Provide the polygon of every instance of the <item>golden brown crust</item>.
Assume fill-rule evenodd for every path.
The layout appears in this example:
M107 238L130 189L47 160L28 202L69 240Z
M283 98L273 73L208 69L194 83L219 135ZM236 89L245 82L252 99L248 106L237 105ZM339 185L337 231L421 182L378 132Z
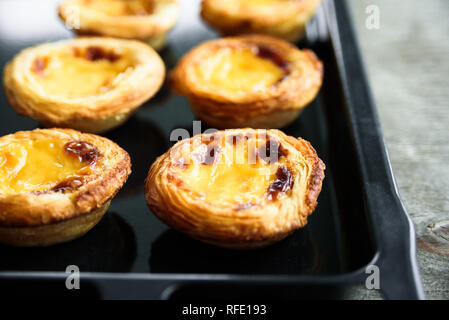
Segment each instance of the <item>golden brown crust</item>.
M156 93L162 85L165 75L165 67L163 61L156 52L149 47L137 41L106 38L80 38L76 39L60 41L41 45L24 50L5 66L3 78L5 90L11 106L20 114L37 120L47 126L67 127L88 132L98 133L106 131L121 124L142 104ZM122 76L116 85L106 92L87 97L69 98L47 93L33 75L34 62L40 57L50 56L56 52L70 47L83 48L101 48L122 51L124 55L131 55L130 60L136 63L133 67L119 76Z
M303 36L306 24L313 15L320 4L322 0L300 0L282 1L269 5L246 5L239 1L202 0L201 17L211 26L219 31L224 35L233 35L257 33L278 37L291 42L297 41Z
M184 95L189 99L192 108L196 115L213 127L220 128L240 128L244 127L263 128L280 128L295 120L305 106L313 100L321 87L323 74L323 64L311 50L300 50L287 42L270 37L257 35L244 36L214 40L203 43L186 54L179 62L175 69L170 72L169 79L170 86L179 94ZM288 69L284 78L271 87L263 91L250 92L244 95L230 95L228 91L210 87L203 79L198 78L193 70L204 61L206 57L213 55L223 48L232 48L259 47L274 52L276 60L282 60L278 64L285 63Z
M250 136L257 134L267 133L268 138L278 140L283 149L287 150L286 155L293 177L292 188L288 195L280 200L274 199L273 201L263 200L261 205L248 206L243 208L239 207L208 202L202 198L194 197L183 185L183 181L176 178L172 168L179 165L172 156L175 150L185 144L209 140L211 135L198 135L193 138L180 141L166 153L157 159L150 168L146 181L145 192L147 203L152 212L163 222L176 229L204 242L233 249L244 249L260 247L273 243L287 236L295 230L306 225L307 221L307 216L311 214L317 205L317 199L321 189L325 166L319 158L311 145L306 140L290 137L278 130L256 130L247 128L222 131L212 134L216 137L242 135Z
M70 28L83 35L95 35L147 41L151 45L157 50L163 47L165 43L164 40L166 34L175 24L179 15L179 3L175 0L148 0L153 8L149 15L122 15L112 16L90 9L84 4L86 0L66 0L59 4L58 9L59 16ZM72 16L76 14L75 18Z
M92 211L92 212L70 219L55 223L38 226L24 227L8 227L0 226L0 243L1 243L13 246L25 247L36 246L48 246L69 241L84 235L98 223L104 215L109 207L109 201L99 208Z
M312 168L310 172L310 176L307 183L307 193L305 199L305 203L308 209L308 215L310 215L315 209L317 205L317 200L322 188L322 182L325 176L324 175L325 165L317 155L315 150L309 142L300 138L296 139L290 136L285 136L289 143L295 146L295 147L301 154L305 155L308 162L310 162Z
M0 226L7 227L26 227L47 225L64 221L92 212L110 201L126 181L131 171L131 164L129 154L113 142L105 138L91 134L82 133L69 129L37 129L30 131L22 131L9 135L0 138L2 143L14 138L28 138L51 137L57 139L84 141L96 147L101 154L101 160L96 165L96 170L86 177L86 182L76 189L59 192L50 190L47 192L19 192L8 194L0 194Z

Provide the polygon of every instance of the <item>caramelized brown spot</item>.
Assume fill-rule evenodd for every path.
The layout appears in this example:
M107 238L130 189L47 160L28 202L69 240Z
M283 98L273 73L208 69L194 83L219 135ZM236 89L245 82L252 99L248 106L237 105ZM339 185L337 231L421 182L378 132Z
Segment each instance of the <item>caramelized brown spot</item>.
M290 70L290 64L284 59L280 53L273 48L269 46L261 44L259 44L255 46L255 54L261 58L270 60L286 73ZM285 78L284 76L282 79Z
M45 69L47 65L48 59L46 58L37 57L33 62L31 69L34 73L41 75Z
M171 182L172 181L176 178L175 177L173 174L169 173L167 175L167 180Z
M273 163L277 162L280 158L288 155L288 150L284 149L279 142L280 141L274 140L267 140L266 144L261 146L258 151L258 157L268 163Z
M76 189L83 185L84 182L82 177L76 176L71 178L70 178L61 182L51 189L51 191L58 192L63 192Z
M86 49L85 58L90 61L95 61L104 59L110 61L110 62L114 62L117 60L121 57L112 51L107 51L102 48L102 47L95 46L91 46Z
M95 165L99 157L99 153L97 149L92 145L86 142L82 141L69 141L64 145L64 149L66 153L72 156L76 157L82 162L87 162L91 165Z
M180 188L184 185L184 182L181 180L176 180L176 185L179 189Z
M174 183L178 188L182 188L184 186L184 182L175 174L168 172L166 178L167 176L167 180L171 183Z
M272 182L267 191L267 196L268 200L276 200L279 193L282 192L286 192L291 189L292 189L293 185L293 178L292 174L289 169L285 166L280 166L277 171L276 173L276 177L277 179L273 182Z
M79 47L74 47L72 48L73 54L76 57L83 58L84 56L83 52L82 51Z

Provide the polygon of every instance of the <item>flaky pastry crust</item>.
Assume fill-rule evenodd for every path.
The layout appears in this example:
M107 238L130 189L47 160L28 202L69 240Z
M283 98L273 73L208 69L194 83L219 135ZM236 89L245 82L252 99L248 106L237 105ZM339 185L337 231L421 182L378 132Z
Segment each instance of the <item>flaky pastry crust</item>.
M107 131L122 124L141 105L155 94L162 85L165 75L165 66L162 60L154 50L138 41L107 38L80 38L71 40L67 40L44 44L24 50L5 66L3 78L5 90L11 106L20 114L37 120L48 127L64 127L71 128L86 132L99 133ZM49 92L41 82L46 76L46 68L51 68L52 57L58 55L65 56L79 55L88 63L97 63L102 60L105 64L113 64L125 59L129 65L126 69L117 71L117 75L100 91L84 96L69 97L59 92ZM100 65L94 75L98 75L102 70ZM72 64L60 66L75 68ZM66 86L72 86L69 82Z
M80 237L90 230L99 222L106 212L109 207L109 201L107 203L89 213L71 219L56 223L30 227L4 227L0 226L0 242L7 245L20 247L43 246L48 246L60 243L67 242Z
M306 226L308 216L313 212L317 204L317 199L321 189L325 166L319 158L310 143L300 138L296 139L286 135L278 130L258 130L246 128L221 131L211 134L198 135L190 139L184 139L176 144L166 153L157 159L150 168L146 182L145 193L148 206L161 221L178 230L204 242L231 249L246 249L262 247L283 239L297 229ZM213 182L207 183L201 191L195 191L195 183L189 184L188 179L183 178L183 170L193 170L195 176L210 165L211 172L217 172L223 164L216 156L224 150L219 148L213 152L215 159L201 163L180 161L178 150L195 146L192 150L200 150L204 145L211 146L207 141L221 141L218 145L223 146L228 144L251 143L254 138L266 134L268 143L277 143L280 159L268 164L263 161L262 165L274 165L276 175L268 182L266 191L256 199L249 197L252 203L222 202L223 197L220 190L218 201L209 201L208 194L216 188L223 187ZM235 171L234 177L238 184L245 184L245 178L239 177L241 171ZM208 180L212 181L219 178L212 175ZM246 198L240 193L234 199ZM224 192L243 192L238 190L225 190ZM248 187L245 192L251 193L252 188ZM250 171L253 164L247 164ZM253 185L256 189L261 185ZM192 156L196 151L192 151Z
M95 35L140 40L147 43L157 50L162 49L165 45L165 40L167 32L176 24L179 14L179 3L175 0L140 0L150 12L128 14L110 15L90 7L89 5L97 0L65 0L59 4L58 9L59 16L66 24L70 28L79 34L84 35ZM110 5L105 2L105 6Z
M234 35L255 33L268 35L280 38L291 42L295 42L302 38L305 30L306 24L314 14L322 0L292 0L286 1L280 0L265 4L254 1L246 5L244 1L236 0L226 1L214 0L202 0L201 17L211 26L216 29L224 35Z
M323 64L311 50L300 50L285 41L266 36L254 35L243 36L226 38L205 42L187 53L169 75L169 83L176 92L187 97L195 114L214 128L240 128L244 127L261 128L280 128L286 126L297 118L302 110L315 98L322 84L323 72ZM237 92L231 92L219 86L215 86L198 75L195 68L204 68L208 58L218 54L224 50L244 50L246 49L252 50L255 54L276 64L283 73L282 77L276 82L270 86L242 94Z
M87 175L83 176L81 185L77 184L70 184L70 180L62 181L48 190L30 191L0 192L0 241L15 245L47 245L70 240L85 233L97 223L106 211L111 200L126 181L131 171L131 164L129 154L113 142L105 138L91 134L87 134L69 129L38 129L30 131L21 131L0 138L0 145L6 145L20 139L32 141L49 138L66 142L72 141L86 143L96 149L95 166ZM79 157L85 156L80 152Z

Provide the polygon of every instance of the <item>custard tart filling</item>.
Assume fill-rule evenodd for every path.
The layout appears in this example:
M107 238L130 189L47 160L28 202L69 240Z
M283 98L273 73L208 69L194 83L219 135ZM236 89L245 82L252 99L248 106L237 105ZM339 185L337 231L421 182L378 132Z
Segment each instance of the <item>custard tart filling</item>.
M202 241L227 248L242 249L262 247L283 239L297 229L307 225L307 218L315 209L323 180L325 167L313 148L307 141L290 137L277 130L257 130L247 128L221 131L210 134L202 134L180 141L167 152L156 160L151 167L146 181L145 194L148 206L159 219L176 229Z
M112 199L125 182L131 171L131 165L129 155L115 143L102 137L73 130L52 128L54 129L38 129L30 131L20 131L0 138L0 243L16 246L46 246L69 241L83 235L96 225L106 212Z
M232 94L238 93L244 95L247 93L261 91L268 89L283 79L288 73L288 63L282 60L278 54L272 49L268 47L255 45L241 48L235 48L229 47L220 49L213 55L208 57L197 66L195 70L198 74L198 78L209 84L211 90L219 88L225 89Z
M224 206L234 206L238 208L248 208L286 197L293 186L292 172L286 157L288 151L280 146L279 142L275 139L268 140L263 136L256 139L249 139L245 136L239 135L231 135L220 141L213 141L207 144L203 143L196 146L194 141L193 146L185 145L180 149L173 166L173 176L179 181L179 187L189 192L197 199Z
M5 144L0 145L0 193L7 194L22 192L50 191L61 192L78 187L84 183L84 179L91 174L95 173L97 162L101 156L97 148L87 142L72 140L65 141L60 139L50 138L36 140L30 139L14 139Z
M38 85L48 94L70 99L80 98L105 93L118 85L124 74L132 72L133 68L137 63L130 54L117 53L111 49L108 50L98 46L90 46L86 47L68 47L46 56L39 56L34 59L31 66L31 73Z
M66 127L86 132L98 133L107 131L124 123L138 107L155 95L163 83L165 75L165 66L159 55L150 47L138 41L107 38L82 37L79 38L48 43L25 49L18 54L6 65L3 77L6 94L11 106L20 114L35 119L47 127Z
M305 49L301 50L287 42L272 37L256 35L243 36L222 38L204 42L187 53L170 73L169 84L176 93L183 95L187 98L194 113L211 127L216 128L279 128L287 125L296 119L304 108L316 97L322 84L323 72L323 64L312 51Z

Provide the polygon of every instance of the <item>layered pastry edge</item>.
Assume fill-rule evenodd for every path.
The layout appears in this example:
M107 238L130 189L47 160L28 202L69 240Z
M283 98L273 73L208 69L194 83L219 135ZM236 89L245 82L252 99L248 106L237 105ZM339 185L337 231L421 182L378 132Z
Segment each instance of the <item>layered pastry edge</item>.
M284 41L270 37L258 35L246 35L244 36L224 38L205 42L190 51L181 59L176 67L169 73L169 84L176 93L186 96L195 114L211 126L217 128L240 128L244 127L263 128L279 128L285 126L294 120L307 105L315 98L322 84L323 72L323 64L312 51L306 49L300 50L294 46ZM271 62L281 73L275 82L256 86L254 90L243 92L229 90L221 85L215 85L206 77L210 74L225 74L221 72L214 72L213 68L218 65L215 57L221 55L225 51L245 52L249 50L263 63ZM241 79L246 76L243 69ZM227 79L231 83L235 79ZM248 68L244 63L242 68ZM224 61L223 63L234 63Z
M37 129L32 131L22 131L9 135L0 138L0 152L5 142L11 143L14 139L32 140L42 138L49 138L58 141L62 139L68 143L73 143L67 148L71 148L69 152L76 152L72 156L87 157L88 161L92 160L95 152L96 169L91 172L89 170L85 176L75 173L48 189L23 191L17 190L10 192L0 192L0 228L8 229L14 228L24 230L28 228L38 228L61 223L93 213L100 213L104 214L111 200L123 185L131 172L131 164L129 156L126 152L110 140L95 135L82 133L69 129ZM79 180L74 182L74 177ZM45 171L45 167L40 169Z
M147 203L155 215L166 224L199 240L219 246L234 249L245 249L261 247L277 242L290 234L295 230L305 226L307 222L307 216L311 214L317 205L317 199L321 189L325 166L319 158L311 145L306 140L290 137L277 130L234 129L225 131L226 135L225 141L229 138L254 134L260 132L268 132L269 141L277 141L283 150L284 161L290 165L279 164L278 168L271 173L272 181L267 184L268 188L258 203L247 204L243 203L223 204L209 201L205 198L195 196L196 193L185 189L186 181L179 177L173 172L172 167L179 168L180 162L173 158L173 149L197 139L207 138L213 135L224 137L223 131L209 135L200 135L190 139L179 142L168 152L157 159L150 169L146 182L145 191ZM285 192L278 198L268 197L270 188L275 190ZM306 176L298 174L300 169L306 172ZM296 163L292 160L301 158L302 162ZM213 185L203 189L205 194ZM233 192L239 192L238 187ZM212 164L219 166L223 164Z
M132 113L137 108L156 93L162 85L165 75L165 65L157 53L149 47L137 41L106 38L78 38L39 45L24 50L5 66L3 77L5 90L11 106L20 114L39 121L48 127L66 127L88 132L98 133L109 130L123 123ZM88 94L73 95L70 90L82 91L85 87ZM63 78L68 71L73 73L72 77ZM109 77L102 86L102 75ZM99 90L90 92L89 86ZM74 80L79 80L79 86L75 85Z
M145 42L157 50L162 49L165 45L166 34L177 22L179 15L179 3L175 0L139 0L143 8L139 11L125 9L130 6L124 1L119 7L120 12L107 12L115 7L103 0L67 0L60 3L58 7L58 12L59 16L72 30L81 35L93 35L141 40ZM96 1L101 4L95 6Z
M321 2L321 0L294 0L284 1L280 0L264 1L227 1L203 0L201 8L201 16L208 24L226 36L245 34L258 33L280 38L291 42L295 42L302 38L304 34L307 22L311 19Z

